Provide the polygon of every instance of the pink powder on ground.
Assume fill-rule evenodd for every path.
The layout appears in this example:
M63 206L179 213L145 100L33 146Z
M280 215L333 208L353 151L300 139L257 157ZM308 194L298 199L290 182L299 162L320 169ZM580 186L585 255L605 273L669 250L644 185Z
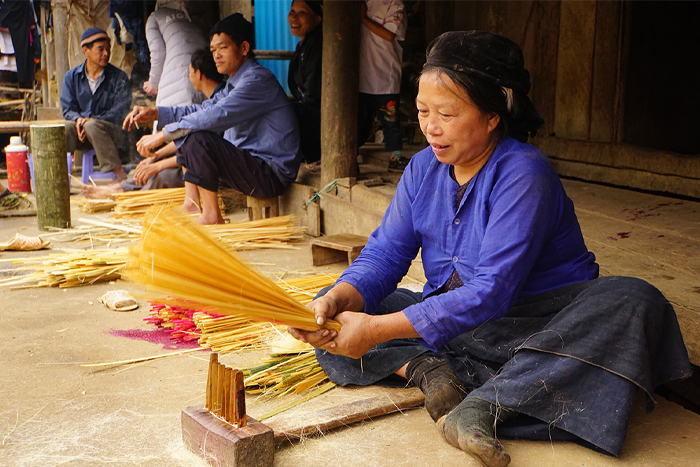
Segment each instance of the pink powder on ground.
M150 330L141 330L135 329L133 330L112 330L106 333L113 336L123 337L135 340L141 340L150 342L156 344L162 344L164 350L178 350L183 349L198 348L199 344L195 341L187 342L176 342L171 339L171 334L162 329Z

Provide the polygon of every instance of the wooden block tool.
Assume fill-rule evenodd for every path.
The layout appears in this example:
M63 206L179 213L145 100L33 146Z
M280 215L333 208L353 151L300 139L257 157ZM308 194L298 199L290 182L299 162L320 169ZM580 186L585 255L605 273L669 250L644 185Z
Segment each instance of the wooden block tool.
M269 427L246 415L243 375L240 371L226 367L218 362L218 354L211 353L207 383L205 408L189 407L184 409L181 414L183 441L187 448L199 455L212 465L216 466L245 467L266 467L272 465L274 457L274 432Z

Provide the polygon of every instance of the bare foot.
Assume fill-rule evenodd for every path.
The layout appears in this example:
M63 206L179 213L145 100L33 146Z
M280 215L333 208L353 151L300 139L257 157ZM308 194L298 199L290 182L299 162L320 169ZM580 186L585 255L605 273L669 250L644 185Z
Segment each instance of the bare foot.
M114 172L114 179L112 183L119 183L127 179L127 176L124 170L120 167L121 168L114 169L113 174Z
M89 199L105 199L109 198L112 194L117 193L123 192L123 190L119 184L115 185L105 185L101 186L83 185L82 191L85 197Z
M200 207L189 199L186 199L181 207L185 212L190 213L201 213L202 211Z
M489 467L507 467L511 460L510 457L501 444L492 434L483 429L478 425L461 424L453 419L446 421L450 414L440 418L437 422L438 429L447 441L454 446L475 457Z
M215 216L206 216L203 214L198 218L195 221L203 225L225 224L225 220L221 215Z

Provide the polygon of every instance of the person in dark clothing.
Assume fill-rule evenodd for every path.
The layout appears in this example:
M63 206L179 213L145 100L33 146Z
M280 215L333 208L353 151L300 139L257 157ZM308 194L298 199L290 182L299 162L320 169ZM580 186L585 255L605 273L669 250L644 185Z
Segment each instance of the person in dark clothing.
M72 152L76 149L94 149L102 173L114 171L115 181L121 181L126 179L118 151L124 140L124 135L120 125L129 110L131 102L131 91L130 82L126 73L109 63L110 53L110 40L106 32L99 28L90 28L81 35L81 47L87 59L84 63L66 73L60 100L63 116L66 120L66 133L67 151Z
M114 183L104 186L87 186L83 187L83 193L87 198L98 199L108 198L114 193L129 191L184 187L182 167L176 162L176 146L173 141L155 151L148 154L137 166L132 177L118 183ZM225 87L224 77L218 73L212 54L208 49L201 49L191 54L189 69L189 79L195 91L204 93L208 100L212 98Z
M288 17L291 33L300 39L290 63L288 78L289 89L294 99L293 103L300 127L300 149L306 163L313 163L319 161L321 156L320 128L321 120L322 43L323 39L322 24L323 10L322 1L305 0L293 0Z
M32 34L30 28L35 25L34 13L32 7L32 3L28 0L20 0L18 1L6 1L1 3L0 10L0 24L8 28L10 33L15 53L19 83L19 87L31 89L34 83L34 74L35 68L34 55L34 47L31 43L30 35Z
M531 81L519 46L505 37L485 32L446 32L429 45L416 100L420 127L430 145L409 161L388 210L361 253L330 290L310 303L320 326L332 317L342 325L340 331L325 329L313 332L290 328L290 333L316 347L316 357L331 381L339 385L383 383L393 377L417 386L426 394L425 407L447 441L491 467L506 467L511 458L495 436L525 439L575 441L617 457L621 451L635 394L640 389L647 397L647 409L654 409L654 389L667 382L690 376L691 368L674 309L661 292L645 281L629 277L599 277L594 255L587 248L572 204L548 157L526 141L544 123L527 96ZM422 295L396 287L420 250L426 280Z

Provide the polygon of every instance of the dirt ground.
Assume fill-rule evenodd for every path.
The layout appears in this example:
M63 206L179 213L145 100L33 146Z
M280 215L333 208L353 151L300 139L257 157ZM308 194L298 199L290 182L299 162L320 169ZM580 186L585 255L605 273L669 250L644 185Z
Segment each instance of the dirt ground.
M0 466L202 466L209 465L183 446L179 413L186 406L203 406L208 352L191 352L134 365L84 367L80 365L159 355L184 348L159 339L155 327L142 321L148 314L148 304L141 298L138 310L122 313L111 311L96 300L107 291L121 289L139 293L139 286L123 281L68 289L46 288L13 290L0 286ZM274 465L280 467L304 465L365 466L481 465L460 451L447 445L441 438L424 408L396 413L277 447ZM700 416L659 397L657 410L645 415L641 399L633 414L625 448L618 460L570 443L518 441L503 441L516 467L579 466L696 466L700 457ZM339 264L317 268L312 267L308 241L291 251L263 250L244 252L243 256L273 278L286 274L287 279L322 272L340 272L344 267ZM25 235L38 235L36 217L0 219L0 241L9 240L17 231ZM326 407L341 404L363 395L355 389L333 390L309 404L310 408ZM226 366L239 367L254 363L262 356L259 351L221 357ZM260 416L267 407L249 398L248 413L253 417ZM47 255L47 251L30 253L0 252L0 259ZM87 216L74 208L73 219ZM0 270L9 268L8 262L0 262ZM233 220L244 220L241 213L233 215Z

